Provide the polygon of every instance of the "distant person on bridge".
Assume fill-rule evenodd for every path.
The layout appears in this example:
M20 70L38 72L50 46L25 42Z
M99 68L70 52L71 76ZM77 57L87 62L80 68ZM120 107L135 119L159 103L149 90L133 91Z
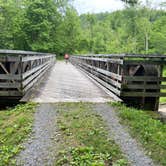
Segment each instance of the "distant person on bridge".
M64 56L66 63L67 64L69 59L69 55L66 53Z

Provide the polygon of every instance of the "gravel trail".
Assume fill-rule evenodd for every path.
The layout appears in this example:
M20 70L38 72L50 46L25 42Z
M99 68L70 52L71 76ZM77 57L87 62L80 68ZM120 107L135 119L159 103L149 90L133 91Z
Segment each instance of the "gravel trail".
M152 160L147 156L146 155L143 149L137 144L136 140L132 138L128 132L126 127L122 126L119 121L119 119L114 110L114 108L112 108L106 104L102 104L96 104L93 109L100 115L102 116L107 125L109 130L109 134L121 148L122 151L127 158L131 164L133 166L154 166L154 164Z
M22 151L17 158L17 165L26 166L50 166L55 165L56 158L60 144L60 134L58 129L56 125L57 115L58 104L50 104L44 103L39 105L38 110L35 114L35 120L33 129L32 134L29 140L24 144L26 149ZM108 127L109 131L109 136L115 140L115 141L120 147L122 151L132 166L154 166L153 161L147 156L142 148L137 144L136 140L132 138L125 127L120 124L119 119L114 109L105 103L97 103L93 105L93 110L103 117L103 119L106 123Z
M41 104L38 108L38 110L35 114L35 118L34 125L31 138L25 144L25 150L22 151L17 158L17 165L32 166L47 166L54 165L56 154L57 156L56 151L59 145L55 143L58 136L59 135L58 130L56 126L56 105L50 104Z

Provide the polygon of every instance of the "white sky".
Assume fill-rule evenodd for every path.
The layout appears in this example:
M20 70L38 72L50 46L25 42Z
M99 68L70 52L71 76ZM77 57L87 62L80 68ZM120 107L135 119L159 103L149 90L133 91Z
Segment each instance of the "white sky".
M75 0L73 4L77 10L79 14L86 13L95 13L104 12L108 11L109 12L117 10L124 8L124 3L122 1L118 0ZM157 6L158 5L162 2L166 2L166 0L150 0L148 1L152 2L153 6ZM144 2L147 0L140 0Z

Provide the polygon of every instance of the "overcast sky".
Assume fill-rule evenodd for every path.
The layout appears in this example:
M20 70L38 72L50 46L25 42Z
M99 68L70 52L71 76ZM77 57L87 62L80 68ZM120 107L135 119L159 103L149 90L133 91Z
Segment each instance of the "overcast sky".
M96 13L109 11L109 12L117 10L124 8L124 3L119 0L75 0L74 5L77 10L79 13L80 14L89 12L90 13ZM166 1L166 0L150 0L150 2L153 2L153 5L156 6L162 2ZM147 0L141 0L145 2Z

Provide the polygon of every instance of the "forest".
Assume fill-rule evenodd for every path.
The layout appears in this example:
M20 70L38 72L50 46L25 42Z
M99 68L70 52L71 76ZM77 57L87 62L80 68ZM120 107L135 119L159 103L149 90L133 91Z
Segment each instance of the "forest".
M84 54L93 53L97 54L104 53L109 54L113 53L156 54L166 54L166 3L162 3L160 7L155 9L148 0L144 5L139 2L139 0L123 0L125 4L125 9L113 12L100 13L94 14L89 13L80 15L72 5L72 1L66 0L6 0L8 1L0 0L0 49L5 49L28 50L44 52L52 52L62 56L66 52L70 54Z

